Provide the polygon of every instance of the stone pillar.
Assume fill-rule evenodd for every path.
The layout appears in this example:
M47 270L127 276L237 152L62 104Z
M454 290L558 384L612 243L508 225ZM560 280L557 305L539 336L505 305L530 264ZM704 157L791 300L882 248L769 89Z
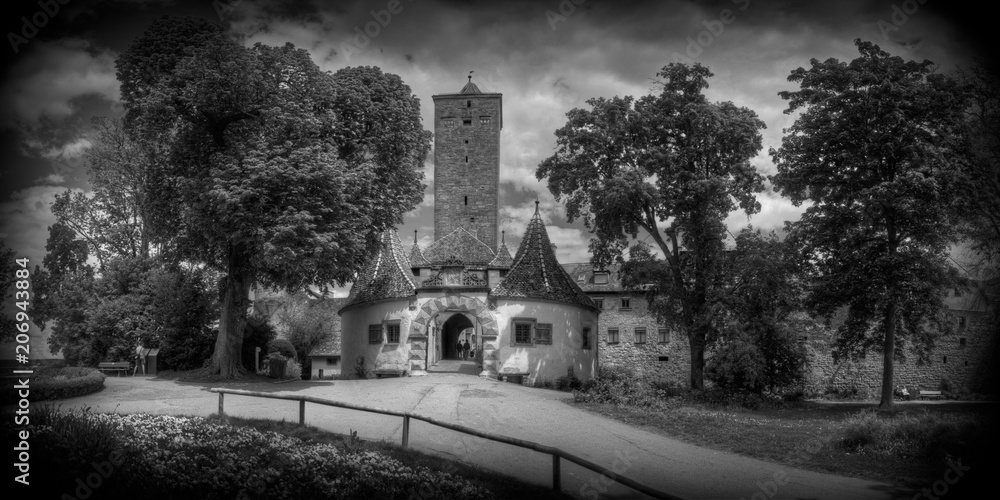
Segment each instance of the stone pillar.
M498 377L497 366L497 336L495 332L488 332L484 330L481 334L483 350L482 359L483 359L482 370L479 375L481 377L495 379Z
M415 327L414 330L408 337L409 349L409 356L408 363L410 376L423 376L427 375L427 368L428 336L424 333L417 332Z

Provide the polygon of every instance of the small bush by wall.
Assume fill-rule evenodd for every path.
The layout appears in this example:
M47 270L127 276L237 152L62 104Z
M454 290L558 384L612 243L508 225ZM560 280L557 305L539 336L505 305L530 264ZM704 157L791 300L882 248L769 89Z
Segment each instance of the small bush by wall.
M294 347L291 342L285 339L279 339L274 339L267 343L267 350L268 354L277 352L289 359L296 359L297 355Z

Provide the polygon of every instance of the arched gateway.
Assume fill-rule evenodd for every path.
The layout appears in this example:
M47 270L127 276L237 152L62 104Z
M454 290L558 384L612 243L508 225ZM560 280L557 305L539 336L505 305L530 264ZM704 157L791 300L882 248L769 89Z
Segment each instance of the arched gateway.
M411 358L410 366L413 371L426 371L427 367L440 360L445 351L443 333L439 324L440 315L451 313L459 313L474 319L473 326L477 339L476 351L482 350L482 369L480 377L497 377L496 364L497 337L499 333L496 321L486 302L482 298L451 294L425 302L413 322L415 328L409 337Z

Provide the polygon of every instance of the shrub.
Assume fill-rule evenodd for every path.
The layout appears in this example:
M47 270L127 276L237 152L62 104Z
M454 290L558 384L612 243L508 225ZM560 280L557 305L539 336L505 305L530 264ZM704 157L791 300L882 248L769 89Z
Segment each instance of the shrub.
M354 368L354 372L357 378L362 379L366 379L370 377L370 372L366 366L365 358L363 356L359 356L356 361Z
M94 487L95 498L126 498L141 490L148 500L182 498L218 499L229 498L267 499L288 498L406 498L413 492L431 486L436 498L489 498L489 492L455 475L405 465L394 459L373 451L345 453L333 445L310 443L278 433L211 423L197 417L101 414L84 411L62 413L49 409L33 415L30 430L33 444L48 452L37 457L38 475L32 474L33 490L45 490L38 497L58 498L60 493L75 491L78 479L94 475L95 467L102 467L103 481Z
M581 390L574 392L575 401L613 404L619 406L653 406L659 403L658 397L666 396L658 393L646 379L638 376L632 371L622 367L611 365L600 367L597 375L591 384L581 384Z
M30 390L30 399L36 401L71 398L88 394L99 391L104 387L105 375L95 368L77 367L46 369L42 375L34 378L31 383Z
M256 348L260 346L263 356L268 355L267 345L270 341L274 340L276 336L276 332L274 328L265 317L256 314L249 317L245 326L242 350L242 360L245 368L252 369L255 365Z
M197 331L164 337L160 343L160 351L158 357L162 367L180 371L190 370L202 367L211 356L218 332L208 329Z
M289 359L296 359L296 352L294 347L291 342L286 339L278 338L267 343L267 351L269 355L276 352L281 354Z
M555 389L562 391L568 391L579 390L582 386L582 381L574 375L570 375L562 376L556 379L555 384Z
M302 368L300 364L295 360L290 360L286 363L285 372L285 378L301 378L302 372Z
M907 458L946 453L949 449L962 441L961 437L963 433L978 424L974 416L924 412L917 414L904 413L896 414L881 414L873 410L865 410L846 419L840 446L848 451L875 458Z

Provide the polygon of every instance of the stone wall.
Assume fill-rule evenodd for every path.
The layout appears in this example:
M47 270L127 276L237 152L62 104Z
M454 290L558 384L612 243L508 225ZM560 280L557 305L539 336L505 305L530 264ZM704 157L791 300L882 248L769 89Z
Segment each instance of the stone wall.
M627 367L645 375L666 379L686 386L690 378L690 355L689 344L684 334L668 328L668 343L659 343L658 330L667 326L657 324L655 317L649 312L647 299L640 295L617 294L609 293L600 295L590 294L592 298L603 299L602 311L599 317L599 360L600 366L614 365ZM635 329L646 327L646 343L636 343ZM609 343L608 330L616 327L619 332L619 343ZM621 298L628 298L630 308L624 310L621 306Z
M965 390L973 392L990 392L994 383L991 358L995 358L997 346L995 334L996 328L989 312L952 311L956 325L954 332L936 339L929 361L921 364L914 353L906 352L906 360L894 362L894 386L904 386L911 390ZM876 397L880 394L882 377L882 354L872 352L864 359L857 361L844 360L835 364L832 355L835 327L828 327L805 333L811 368L806 381L807 390L821 393L831 389L842 390L855 390L863 396Z
M996 392L1000 383L994 367L1000 362L1000 345L992 313L983 311L951 310L956 325L953 333L937 339L929 363L918 363L915 353L907 353L907 359L894 364L894 386L905 386L911 390L940 390L946 387L951 390L984 393ZM603 299L603 307L599 319L599 362L601 366L615 365L631 368L638 373L668 380L687 387L690 375L690 346L684 333L670 330L668 343L658 343L657 330L662 327L648 310L647 301L641 296L616 293L590 293L591 298ZM871 353L863 360L834 362L832 355L834 335L838 323L835 317L833 327L820 326L799 333L806 345L810 363L806 379L806 391L821 394L829 390L856 391L859 395L875 398L880 394L882 375L882 358L880 353ZM645 343L636 343L635 332L636 327L646 327L647 338ZM619 329L619 342L609 343L608 332L611 328ZM629 298L631 309L621 309L621 298ZM712 354L709 350L706 354L706 365Z
M435 240L440 239L459 227L463 227L493 249L497 248L499 163L500 152L501 94L434 95L435 108L434 181L435 198L434 202Z

